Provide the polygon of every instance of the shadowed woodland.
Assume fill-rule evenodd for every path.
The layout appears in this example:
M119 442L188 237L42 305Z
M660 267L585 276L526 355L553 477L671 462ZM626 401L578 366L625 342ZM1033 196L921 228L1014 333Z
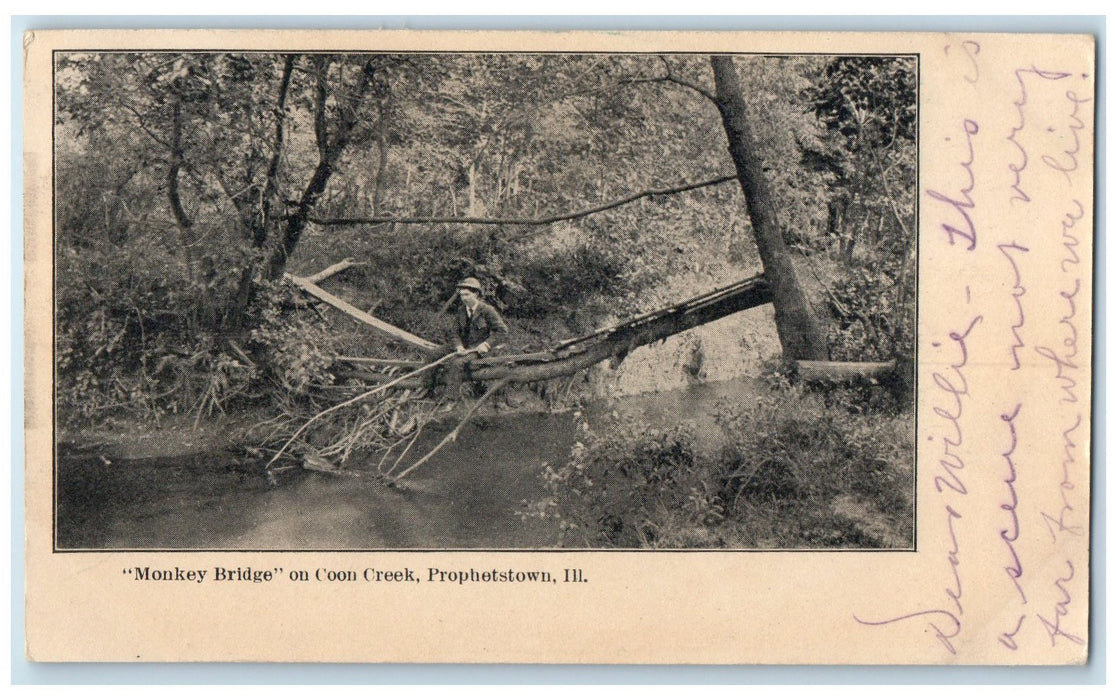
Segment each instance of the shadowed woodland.
M453 54L73 53L57 55L55 70L55 348L58 419L66 435L145 424L193 428L249 416L232 439L274 485L307 470L340 478L370 474L401 487L491 404L507 409L582 409L595 373L622 372L631 352L673 338L670 360L688 382L703 382L714 353L726 353L692 330L738 313L776 349L738 372L759 382L755 403L718 405L719 449L711 450L684 425L589 427L562 464L541 464L541 498L521 508L523 517L555 522L560 545L642 547L911 546L912 425L915 307L916 62L910 57ZM467 382L448 386L445 368L455 284L474 276L512 328L504 347L467 363Z

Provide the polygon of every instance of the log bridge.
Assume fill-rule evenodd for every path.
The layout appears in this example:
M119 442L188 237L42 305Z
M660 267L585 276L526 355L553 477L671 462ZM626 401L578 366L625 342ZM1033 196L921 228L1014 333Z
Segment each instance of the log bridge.
M576 338L562 341L544 351L520 354L491 355L470 360L467 364L470 378L479 381L501 381L511 383L531 383L570 375L611 358L623 359L632 350L735 313L772 302L771 288L763 275L757 275L663 308L627 319ZM368 326L371 330L394 340L431 359L447 352L445 348L378 319L318 287L316 283L324 278L323 272L309 279L286 274L286 278L307 293ZM893 371L894 363L847 363L814 361L799 363L800 374L807 379L849 379L855 377L880 377ZM389 376L368 369L396 367L410 369L423 366L430 360L395 360L353 357L338 357L342 376L355 376L375 382L391 380ZM331 275L355 263L344 261L328 268ZM429 382L417 377L406 384L417 387Z
M425 463L448 443L453 442L476 410L499 389L510 383L531 383L570 375L611 358L622 359L634 349L744 310L772 302L772 293L768 280L761 274L663 308L627 319L572 339L562 341L543 351L519 354L498 354L470 359L466 363L469 379L489 382L489 387L483 396L472 404L456 427L425 455L398 473L394 471L418 437L421 429L417 430L392 467L381 475L394 485ZM316 282L351 265L350 261L343 261L310 278L301 278L287 274L286 278L307 293L356 319L375 331L421 353L426 359L417 360L338 357L335 372L338 376L355 376L374 384L374 388L317 414L293 435L268 464L274 462L309 424L333 411L393 387L425 388L444 380L445 375L436 369L453 358L448 349L388 324L318 287ZM799 362L799 374L808 380L838 380L877 376L894 371L894 363L841 363Z

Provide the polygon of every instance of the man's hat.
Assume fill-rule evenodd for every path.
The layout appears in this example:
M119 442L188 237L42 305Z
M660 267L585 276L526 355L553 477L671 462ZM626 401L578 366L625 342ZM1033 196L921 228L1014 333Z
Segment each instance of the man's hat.
M482 289L481 283L474 277L467 277L457 284L457 289L469 289L474 291L479 294L481 293Z

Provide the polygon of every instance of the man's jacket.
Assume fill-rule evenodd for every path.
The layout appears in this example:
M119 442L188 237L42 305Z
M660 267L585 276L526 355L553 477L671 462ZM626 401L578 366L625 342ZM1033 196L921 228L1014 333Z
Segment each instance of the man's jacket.
M497 310L483 301L479 300L472 313L468 312L464 304L458 304L456 316L456 332L458 341L467 349L475 347L483 342L488 342L491 348L504 342L508 328Z

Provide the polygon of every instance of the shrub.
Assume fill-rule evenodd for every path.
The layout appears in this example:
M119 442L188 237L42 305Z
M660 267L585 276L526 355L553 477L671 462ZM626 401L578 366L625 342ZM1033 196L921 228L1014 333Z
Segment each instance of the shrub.
M198 417L222 411L235 401L263 388L259 380L272 377L283 393L302 393L312 382L324 380L333 354L320 323L303 309L289 286L264 283L244 316L257 328L253 333L225 331L229 318L220 311L227 308L236 282L228 275L191 281L184 268L153 247L138 241L118 246L58 249L56 297L56 362L59 417L63 425L95 424L111 417L127 417L158 421L167 414L195 413Z
M595 435L585 425L586 439L576 444L567 463L559 468L544 464L544 481L549 497L535 506L533 514L557 520L564 545L591 547L902 548L912 544L913 448L909 416L851 411L852 406L823 392L792 384L776 375L750 406L719 404L716 417L725 435L720 451L714 446L699 446L687 425L653 430L627 421Z
M540 317L557 312L566 313L596 295L621 296L628 288L623 276L626 266L625 256L616 250L580 243L569 250L553 252L524 260L511 274L515 282L513 293L509 295L509 313L525 317Z
M560 467L544 466L544 482L550 497L537 510L538 514L558 519L565 543L576 543L592 547L656 547L674 531L669 522L682 512L687 523L716 523L721 517L713 490L704 480L692 431L687 425L661 430L649 430L632 422L626 422L600 436L585 429L584 442L576 443L566 464Z
M840 496L852 496L901 530L910 529L913 488L913 451L910 417L850 411L861 405L830 401L826 392L796 385L760 395L753 407L720 405L718 419L728 439L723 461L731 467L725 477L722 495L732 513L738 510L742 502L788 504L796 502L826 505ZM810 543L809 531L801 538Z
M831 293L838 304L830 304L838 322L830 330L828 341L833 359L855 361L884 361L897 358L909 358L914 356L914 309L905 302L900 313L896 314L897 287L902 276L899 271L903 261L899 254L882 253L859 262L854 266L843 266L840 274L834 275ZM908 275L904 280L904 299L914 299L914 275Z
M257 295L252 312L257 324L249 335L254 353L262 359L268 376L276 382L280 392L295 396L305 395L312 386L332 383L333 377L328 371L333 363L336 353L331 343L331 337L321 319L306 312L306 305L290 286L279 283L262 285Z

